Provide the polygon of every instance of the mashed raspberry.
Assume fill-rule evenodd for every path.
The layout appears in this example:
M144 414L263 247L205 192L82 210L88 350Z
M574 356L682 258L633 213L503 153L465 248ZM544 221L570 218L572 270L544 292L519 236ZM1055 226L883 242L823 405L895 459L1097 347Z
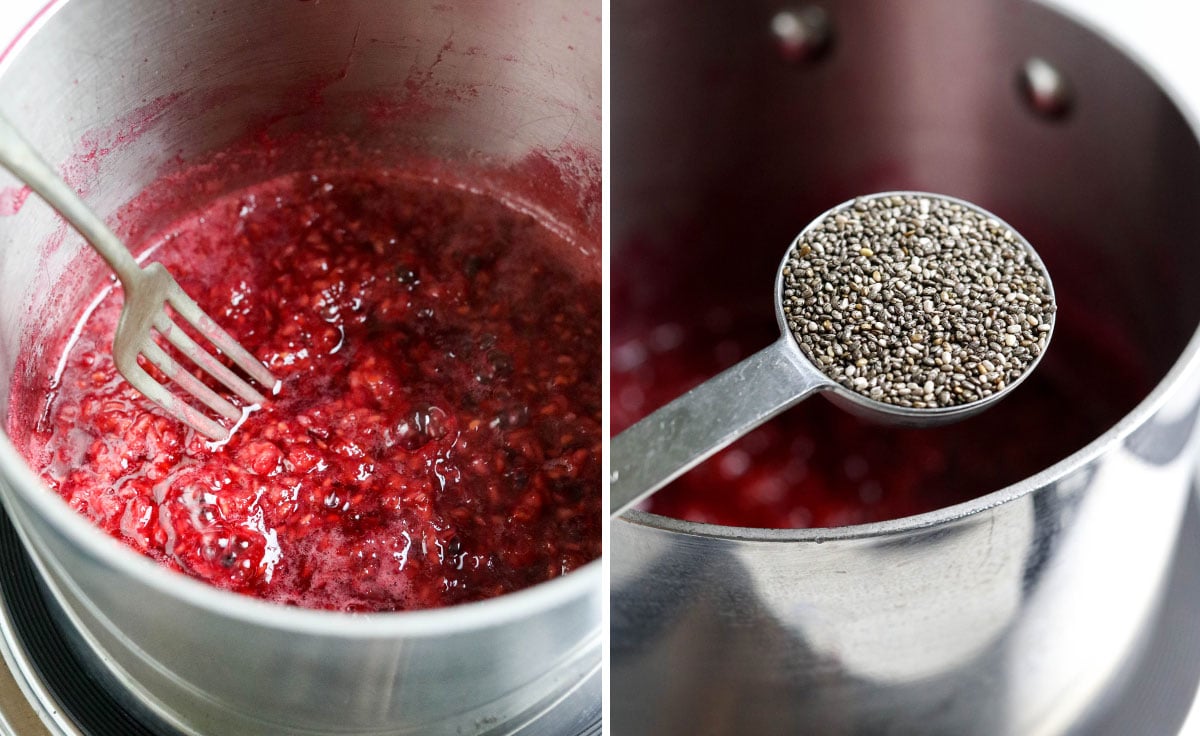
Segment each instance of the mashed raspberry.
M493 198L388 172L296 174L215 201L159 240L151 257L166 264L186 291L282 380L279 394L248 414L226 444L214 444L158 412L115 373L109 346L122 301L116 288L82 319L81 332L67 347L59 377L47 378L49 398L36 427L9 427L13 437L28 437L26 451L47 484L101 528L164 564L226 589L289 604L325 609L376 611L437 607L495 596L559 576L600 554L600 286L577 277L554 257L565 245L549 228Z

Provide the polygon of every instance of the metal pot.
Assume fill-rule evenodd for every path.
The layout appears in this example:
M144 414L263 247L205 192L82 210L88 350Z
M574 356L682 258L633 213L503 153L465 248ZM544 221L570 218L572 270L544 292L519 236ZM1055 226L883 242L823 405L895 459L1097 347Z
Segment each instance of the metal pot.
M276 138L311 130L360 146L382 163L413 155L457 159L482 171L517 171L524 156L562 164L561 177L597 187L600 137L599 5L535 0L507 2L415 3L338 2L250 3L216 0L74 0L52 3L0 61L0 99L4 110L103 215L112 215L147 186L172 187L159 177L245 137L251 127ZM354 615L286 608L224 592L159 567L97 530L40 483L6 435L0 434L0 486L5 504L60 610L101 678L130 707L177 731L196 734L508 733L530 722L578 689L600 666L601 573L599 560L559 579L497 599L429 612ZM47 337L84 304L104 274L43 204L31 198L16 215L0 218L0 398L0 426L12 411L8 389L50 343ZM543 178L518 195L550 220L575 226L577 263L599 279L599 197L539 201L558 181L543 169ZM156 198L151 222L117 222L118 228L132 235L170 221L218 191L190 190ZM295 170L330 151L313 149L238 175L248 182ZM232 159L210 159L213 166L237 167ZM379 125L380 110L400 111ZM236 187L239 176L221 178Z
M823 15L788 4L613 0L613 25L613 273L633 297L612 302L614 334L630 324L654 324L654 311L700 277L718 301L730 279L758 279L768 321L770 278L782 249L815 213L856 194L894 188L926 189L961 196L991 209L1020 229L1071 235L1035 240L1047 263L1102 263L1095 276L1123 307L1116 316L1153 374L1151 391L1086 446L1022 481L959 505L895 521L827 529L763 530L688 523L635 510L612 523L612 721L616 734L781 733L1060 734L1076 725L1135 653L1157 601L1194 472L1200 376L1200 294L1189 281L1199 267L1200 150L1195 128L1149 74L1099 35L1041 5L1025 2L828 0ZM639 271L639 264L669 262L671 254L688 260L689 283L665 267ZM1070 319L1097 318L1085 307Z

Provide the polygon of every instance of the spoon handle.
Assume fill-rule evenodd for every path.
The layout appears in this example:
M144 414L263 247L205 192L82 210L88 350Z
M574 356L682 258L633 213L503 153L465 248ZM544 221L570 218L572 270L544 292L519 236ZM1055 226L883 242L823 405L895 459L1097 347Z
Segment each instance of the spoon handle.
M830 382L803 359L786 335L776 342L705 382L659 409L611 440L610 510L614 518L748 432Z
M47 202L89 242L115 271L123 285L127 286L140 276L141 268L122 242L43 159L4 116L0 114L0 164L28 186Z

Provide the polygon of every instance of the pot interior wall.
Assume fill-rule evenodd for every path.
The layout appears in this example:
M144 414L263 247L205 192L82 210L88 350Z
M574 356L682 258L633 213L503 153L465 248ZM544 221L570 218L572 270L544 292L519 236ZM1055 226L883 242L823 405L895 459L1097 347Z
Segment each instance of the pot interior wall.
M45 16L42 27L11 53L0 80L2 110L136 250L143 239L197 206L241 186L313 166L337 167L365 161L385 167L433 158L460 162L472 187L498 189L566 235L563 257L598 282L600 273L599 162L600 115L598 50L599 18L583 7L566 14L548 4L380 5L372 2L260 4L176 0L152 4L73 0ZM43 367L55 335L108 275L99 260L34 196L0 220L0 386L9 387L16 372ZM9 199L21 197L18 183L0 171L0 188ZM8 390L0 392L0 409L8 411ZM124 216L136 199L136 219Z

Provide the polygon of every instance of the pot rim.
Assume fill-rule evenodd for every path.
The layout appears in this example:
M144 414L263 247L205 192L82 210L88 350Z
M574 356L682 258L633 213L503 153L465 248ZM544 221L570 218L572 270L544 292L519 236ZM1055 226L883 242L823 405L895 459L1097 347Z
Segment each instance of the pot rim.
M1197 324L1188 343L1167 372L1143 400L1110 428L1073 454L1024 479L974 499L920 514L877 522L844 526L795 529L770 529L731 526L680 520L633 508L612 522L675 534L735 542L783 543L795 542L820 544L824 542L875 538L906 533L938 526L982 513L1025 496L1084 467L1141 426L1162 407L1169 395L1185 378L1187 373L1200 365L1200 324ZM1200 144L1200 116L1170 82L1129 45L1073 10L1051 4L1050 0L1028 0L1034 4L1075 24L1109 45L1154 83L1191 131L1195 140Z
M407 611L349 613L280 604L228 591L166 568L110 536L70 508L64 500L41 482L11 441L6 428L0 426L0 494L6 507L15 501L30 506L39 517L91 557L164 594L217 615L255 625L301 634L351 639L436 637L467 631L495 628L602 593L602 556L569 573L523 589L489 599L439 608ZM0 45L0 76L4 75L25 44L70 0L49 0L6 45Z

